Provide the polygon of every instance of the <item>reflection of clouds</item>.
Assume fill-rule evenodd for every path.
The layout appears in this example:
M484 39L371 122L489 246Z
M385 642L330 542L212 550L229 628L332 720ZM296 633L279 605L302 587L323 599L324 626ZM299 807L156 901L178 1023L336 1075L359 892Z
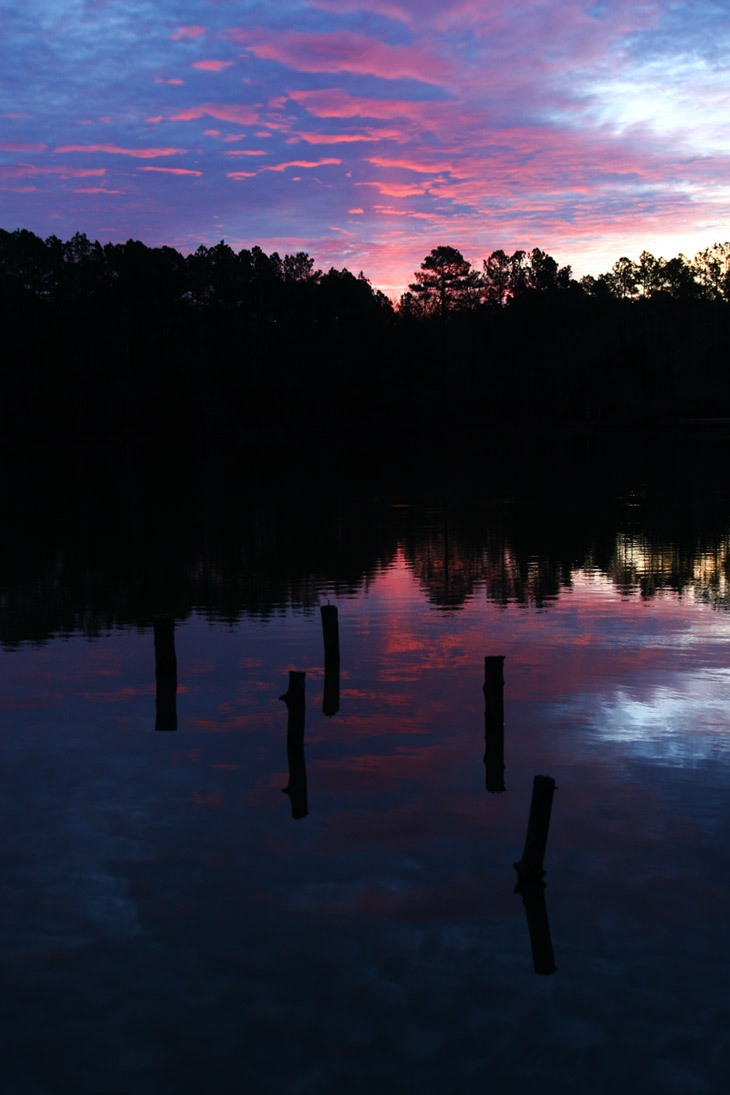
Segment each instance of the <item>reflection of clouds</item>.
M118 856L140 854L139 843L114 834L105 802L91 798L81 804L69 804L64 793L58 793L46 783L43 791L30 792L36 799L28 799L25 789L17 797L35 809L26 810L23 830L19 835L16 820L10 855L6 852L0 859L3 877L3 900L0 909L0 954L8 955L60 947L74 947L99 939L125 939L138 934L140 930L135 902L128 896L125 884L109 867L109 859ZM4 831L8 832L12 815L9 811L0 813ZM24 778L29 787L33 784L32 770ZM12 795L6 809L17 801Z
M106 714L92 692L71 694L72 709L47 734L3 735L9 793L0 800L0 823L12 834L12 940L19 950L91 941L53 970L43 1035L72 1046L88 1031L111 1062L137 1055L161 1076L170 1059L157 1059L161 1030L195 1030L194 1083L222 1088L230 1078L209 1071L217 1057L245 1062L249 1075L283 1092L340 1052L357 1091L407 1075L420 1090L471 1090L476 1069L496 1058L499 1080L579 1090L613 1091L629 1058L643 1090L670 1090L684 1063L699 1060L726 1002L728 892L720 824L727 828L723 718L730 679L727 616L675 595L624 596L598 568L578 574L546 613L529 604L498 606L481 595L454 615L433 610L404 558L399 570L381 573L340 618L350 680L342 715L334 723L318 715L318 689L308 690L307 762L313 809L306 828L293 825L283 804L286 715L278 699L290 661L321 677L322 639L319 621L296 611L265 626L244 618L234 630L194 617L179 630L179 643L203 670L195 679L182 739L110 731L120 713L137 711L135 699L119 690ZM544 766L560 777L548 852L550 920L560 971L554 987L536 985L511 865L521 848L532 773ZM483 781L483 656L505 652L509 794L487 804ZM79 675L89 648L77 640L11 656L19 669L40 662L60 678L64 661ZM149 635L102 639L147 683L152 669ZM21 963L21 989L36 1007L39 979ZM89 1027L87 1003L92 993L111 1006ZM690 1038L679 1030L686 1012L697 1028ZM714 1072L705 1066L711 1091L725 1060ZM285 1030L287 1052L271 1054ZM21 1047L28 1033L12 1015ZM35 903L26 921L20 898Z
M556 716L582 720L588 729L602 740L625 746L635 755L670 766L683 766L722 755L726 763L730 756L730 669L699 669L672 680L674 685L648 685L645 693L636 688L617 688L615 692L599 697L581 694L556 707Z

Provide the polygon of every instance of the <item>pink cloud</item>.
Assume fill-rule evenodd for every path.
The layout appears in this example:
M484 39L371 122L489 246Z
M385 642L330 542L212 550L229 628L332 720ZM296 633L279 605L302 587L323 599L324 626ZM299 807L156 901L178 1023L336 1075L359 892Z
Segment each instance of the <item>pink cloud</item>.
M432 221L436 219L435 214L416 211L405 209L395 209L389 206L377 205L374 208L376 212L382 215L407 217L427 220Z
M6 151L26 153L38 153L46 149L47 145L43 144L33 144L18 142L4 142L0 141L0 150Z
M32 175L53 175L64 178L75 178L93 176L102 176L106 174L106 169L102 168L86 169L74 168L63 166L41 167L33 165L20 165L16 166L0 166L0 178L17 178Z
M297 71L312 72L344 72L373 75L388 79L409 78L428 83L438 83L450 74L451 68L436 54L414 46L393 46L365 35L346 32L327 32L318 34L294 32L274 35L260 30L234 29L229 32L229 37L240 42L258 58L277 61Z
M282 171L290 167L313 168L326 165L334 165L341 164L342 160L335 158L324 158L316 161L298 160L289 161L275 165L268 165L260 170Z
M146 166L139 169L143 171L156 172L177 175L190 175L200 177L202 176L202 172L197 170L180 168L172 168L153 166Z
M547 30L557 28L564 34L573 28L584 29L595 34L596 29L626 34L636 29L654 27L661 17L662 6L659 0L646 0L642 4L631 0L613 0L597 17L591 13L592 4L558 5L539 4L532 0L515 0L511 3L488 4L481 0L376 0L307 0L312 7L339 14L344 11L371 12L419 29L446 31L456 28L478 30L484 34L515 37L513 28L525 26L534 29L536 40L545 39Z
M242 125L256 124L259 120L259 112L253 107L237 105L213 104L205 104L200 106L187 108L170 115L170 120L177 121L195 120L206 117L210 117L222 121L227 121Z
M229 157L252 156L262 156L268 154L263 150L252 150L248 149L244 150L239 149L235 150L228 150L223 153Z
M408 7L406 3L399 3L395 0L308 0L310 6L323 10L338 13L342 11L369 11L406 23L411 23L414 17L422 15L427 5L421 0L415 6L415 11Z
M171 78L169 79L161 77L156 77L154 82L160 84L166 84L171 85L180 86L184 85L184 80L177 78Z
M125 155L136 158L153 158L163 156L183 154L188 150L170 147L164 148L130 149L107 144L98 144L94 145L69 145L57 147L53 152L58 153L83 152L101 152L118 155Z
M368 130L363 133L352 134L352 133L335 134L300 132L292 140L300 139L309 144L332 144L343 143L376 142L383 140L404 140L403 131L392 129L380 129L378 130Z
M429 187L426 183L420 184L408 184L386 183L378 181L364 181L356 184L359 186L368 186L376 188L380 194L393 197L401 198L425 194L429 192Z
M451 162L445 161L428 162L419 159L401 158L396 159L382 156L367 157L367 162L386 168L398 168L425 174L437 174L445 171L460 177L464 174L460 169L455 168Z
M506 21L510 14L517 17L517 25L524 14L534 14L535 0L516 0L511 4L488 4L481 0L412 0L307 0L312 7L338 14L343 11L371 12L413 27L421 28L425 25L437 29L448 29L458 25L461 29L478 26L487 27Z
M197 38L206 33L206 28L199 25L187 25L181 27L174 33L170 35L172 40L193 39Z
M353 208L348 210L348 213L353 215L362 214L364 213L364 209L360 208Z
M193 62L192 67L201 70L215 72L219 72L233 64L233 62L212 59Z
M336 158L324 158L316 161L298 160L294 160L272 165L266 165L253 172L234 172L228 173L228 178L249 178L266 171L282 172L292 167L311 169L328 165L339 165L342 161Z
M420 122L427 123L445 107L449 108L451 104L436 104L426 101L395 99L381 99L351 95L341 88L315 90L291 90L287 92L288 97L316 117L333 118L367 117L382 119L407 118Z

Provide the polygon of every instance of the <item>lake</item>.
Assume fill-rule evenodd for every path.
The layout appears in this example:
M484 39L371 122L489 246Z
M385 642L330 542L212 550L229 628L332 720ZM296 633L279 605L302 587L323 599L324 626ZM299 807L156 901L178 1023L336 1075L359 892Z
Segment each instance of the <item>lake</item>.
M536 459L459 479L435 457L400 477L385 466L373 477L282 460L274 483L258 458L228 464L215 483L160 460L151 476L138 467L69 474L25 469L27 488L11 490L0 586L0 671L2 1078L7 1095L224 1093L443 1092L496 1082L516 1090L614 1092L620 1084L645 1093L719 1092L730 1078L724 1039L730 1017L730 727L730 504L723 480L724 446L705 447L679 481L675 464L596 461L581 443L559 472ZM516 890L536 774L555 779L543 876ZM321 606L337 607L338 641L326 657ZM282 702L292 673L303 674L304 702Z

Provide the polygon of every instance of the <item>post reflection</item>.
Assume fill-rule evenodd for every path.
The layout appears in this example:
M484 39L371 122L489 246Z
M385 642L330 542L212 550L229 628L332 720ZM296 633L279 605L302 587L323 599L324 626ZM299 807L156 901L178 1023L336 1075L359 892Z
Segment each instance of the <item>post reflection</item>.
M513 892L521 895L526 914L534 969L536 973L546 975L554 973L557 968L555 961L546 904L545 893L546 885L543 879L521 879Z
M503 697L504 683L503 674L505 656L486 656L483 690L485 699L485 749L484 758L486 791L493 793L505 791L504 773L505 769L504 758L504 710Z
M338 616L338 607L328 604L320 607L323 632L325 663L322 710L325 715L332 717L339 711L340 691L340 658Z
M300 819L308 815L307 782L304 748L305 704L305 673L300 671L289 671L288 691L279 697L286 703L288 715L287 726L287 754L289 773L289 781L287 787L281 790L290 797L292 819Z
M526 914L530 938L534 971L540 974L552 974L556 968L545 899L544 862L555 783L552 777L536 774L533 783L533 790L524 849L521 859L514 864L519 879L514 892L521 895Z
M174 640L174 631L175 621L173 616L168 614L159 614L153 618L156 685L156 714L155 731L177 731L176 693L177 689L177 663Z

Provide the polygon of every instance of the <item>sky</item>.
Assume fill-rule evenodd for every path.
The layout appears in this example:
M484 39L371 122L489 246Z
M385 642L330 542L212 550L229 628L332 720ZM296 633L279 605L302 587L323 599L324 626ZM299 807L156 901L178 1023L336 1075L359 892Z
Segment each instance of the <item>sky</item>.
M668 257L730 239L730 0L135 0L0 0L0 227L68 238L78 231L102 242L135 239L188 252L224 240L236 250L257 244L268 253L310 252L322 269L347 267L396 298L433 246L457 246L475 266L494 250L541 247L580 274L607 271L620 255L637 258L643 248Z

